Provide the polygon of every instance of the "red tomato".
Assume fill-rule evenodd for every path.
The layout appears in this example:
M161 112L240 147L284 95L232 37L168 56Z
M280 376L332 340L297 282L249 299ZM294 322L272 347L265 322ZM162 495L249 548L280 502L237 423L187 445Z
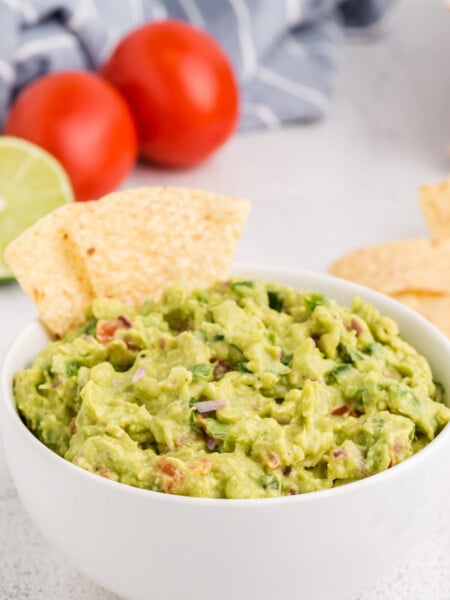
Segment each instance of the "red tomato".
M186 166L203 160L221 145L231 135L237 123L239 103L238 89L231 65L223 51L211 36L180 21L169 20L147 24L132 32L122 40L101 70L102 74L121 92L127 101L137 124L141 155L146 159L169 166Z
M72 183L77 200L95 199L114 189L125 177L133 167L137 154L137 139L135 126L127 104L116 90L102 78L94 74L78 71L67 71L50 74L38 79L21 92L8 115L5 126L5 133L23 138L35 143L54 155L64 166Z

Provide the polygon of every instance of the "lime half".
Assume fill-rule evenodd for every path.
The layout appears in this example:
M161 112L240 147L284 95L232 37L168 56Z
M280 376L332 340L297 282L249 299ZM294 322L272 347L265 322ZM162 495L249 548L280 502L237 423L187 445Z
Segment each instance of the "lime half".
M7 136L0 136L0 279L7 279L13 277L4 261L3 252L8 243L39 219L49 213L56 208L73 200L73 194L70 182L63 168L57 160L45 151L33 144L18 138Z

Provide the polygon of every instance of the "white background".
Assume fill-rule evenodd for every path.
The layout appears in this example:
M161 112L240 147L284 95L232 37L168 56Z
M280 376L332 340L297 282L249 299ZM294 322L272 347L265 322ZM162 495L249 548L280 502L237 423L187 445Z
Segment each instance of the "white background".
M330 263L348 250L377 241L426 235L426 229L417 201L417 185L441 180L449 175L450 115L450 17L441 3L428 0L403 0L393 12L382 37L375 31L373 41L347 43L341 50L334 99L327 119L318 124L269 132L260 132L237 136L211 161L192 171L166 173L142 166L137 169L124 186L166 184L186 185L249 197L254 205L238 254L238 261L274 264L324 271ZM16 495L0 451L0 600L48 600L111 600L112 596L73 571L61 555L50 548L28 519ZM450 600L450 504L448 498L442 498L442 511L430 525L429 534L408 557L399 557L399 565L381 581L352 600ZM35 315L35 309L14 283L0 284L0 359L13 338Z

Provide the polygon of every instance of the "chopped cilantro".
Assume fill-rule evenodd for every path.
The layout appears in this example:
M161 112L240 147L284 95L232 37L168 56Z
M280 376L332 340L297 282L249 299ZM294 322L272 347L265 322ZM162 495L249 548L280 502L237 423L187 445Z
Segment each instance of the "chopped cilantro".
M276 344L277 337L275 332L271 331L270 331L267 336L270 343L274 345Z
M357 350L351 349L345 342L340 342L338 346L338 351L343 360L347 363L354 364L366 358L365 354Z
M66 373L68 377L76 376L77 375L80 368L80 365L77 363L72 361L66 364Z
M238 281L231 283L230 289L234 292L237 293L241 293L241 289L242 287L251 288L253 287L253 282L244 280L242 281Z
M279 484L277 480L274 475L264 475L262 476L261 476L259 481L262 488L265 489L279 489Z
M291 353L287 354L283 353L281 359L281 363L286 366L289 366L293 358L293 353Z
M327 383L338 382L340 376L344 373L352 369L352 366L348 364L340 364L342 365L338 365L328 372L325 377L326 377L326 381Z
M83 333L86 335L90 335L94 336L96 332L96 327L97 321L94 317L90 317L83 328Z
M201 290L200 290L195 293L195 295L196 299L200 302L203 303L207 303L209 299L209 297L208 295L205 291Z
M310 294L305 296L304 300L305 304L311 311L311 312L318 306L322 305L326 305L328 301L327 300L323 295L319 293L314 292Z
M269 290L267 293L268 297L269 306L274 310L281 312L283 307L283 297L277 292Z
M209 377L212 373L214 368L211 364L205 363L200 363L193 366L188 369L192 373L193 381L203 378Z
M203 430L199 427L197 418L197 414L194 408L193 410L191 410L189 418L189 422L191 427L196 433L203 434Z

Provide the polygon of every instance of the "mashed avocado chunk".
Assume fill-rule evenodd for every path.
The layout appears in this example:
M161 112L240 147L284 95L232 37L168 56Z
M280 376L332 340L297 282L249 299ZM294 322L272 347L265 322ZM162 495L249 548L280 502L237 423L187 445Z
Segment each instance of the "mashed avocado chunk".
M18 409L27 426L44 444L74 464L109 479L142 488L174 494L216 498L255 498L280 496L321 490L366 477L398 464L426 445L450 420L450 409L443 404L443 387L435 382L428 362L400 337L397 324L357 297L349 308L319 294L260 281L235 280L217 283L209 289L188 293L178 286L167 290L159 302L148 301L137 312L113 300L94 300L84 326L49 344L36 358L30 368L15 374L14 389Z

